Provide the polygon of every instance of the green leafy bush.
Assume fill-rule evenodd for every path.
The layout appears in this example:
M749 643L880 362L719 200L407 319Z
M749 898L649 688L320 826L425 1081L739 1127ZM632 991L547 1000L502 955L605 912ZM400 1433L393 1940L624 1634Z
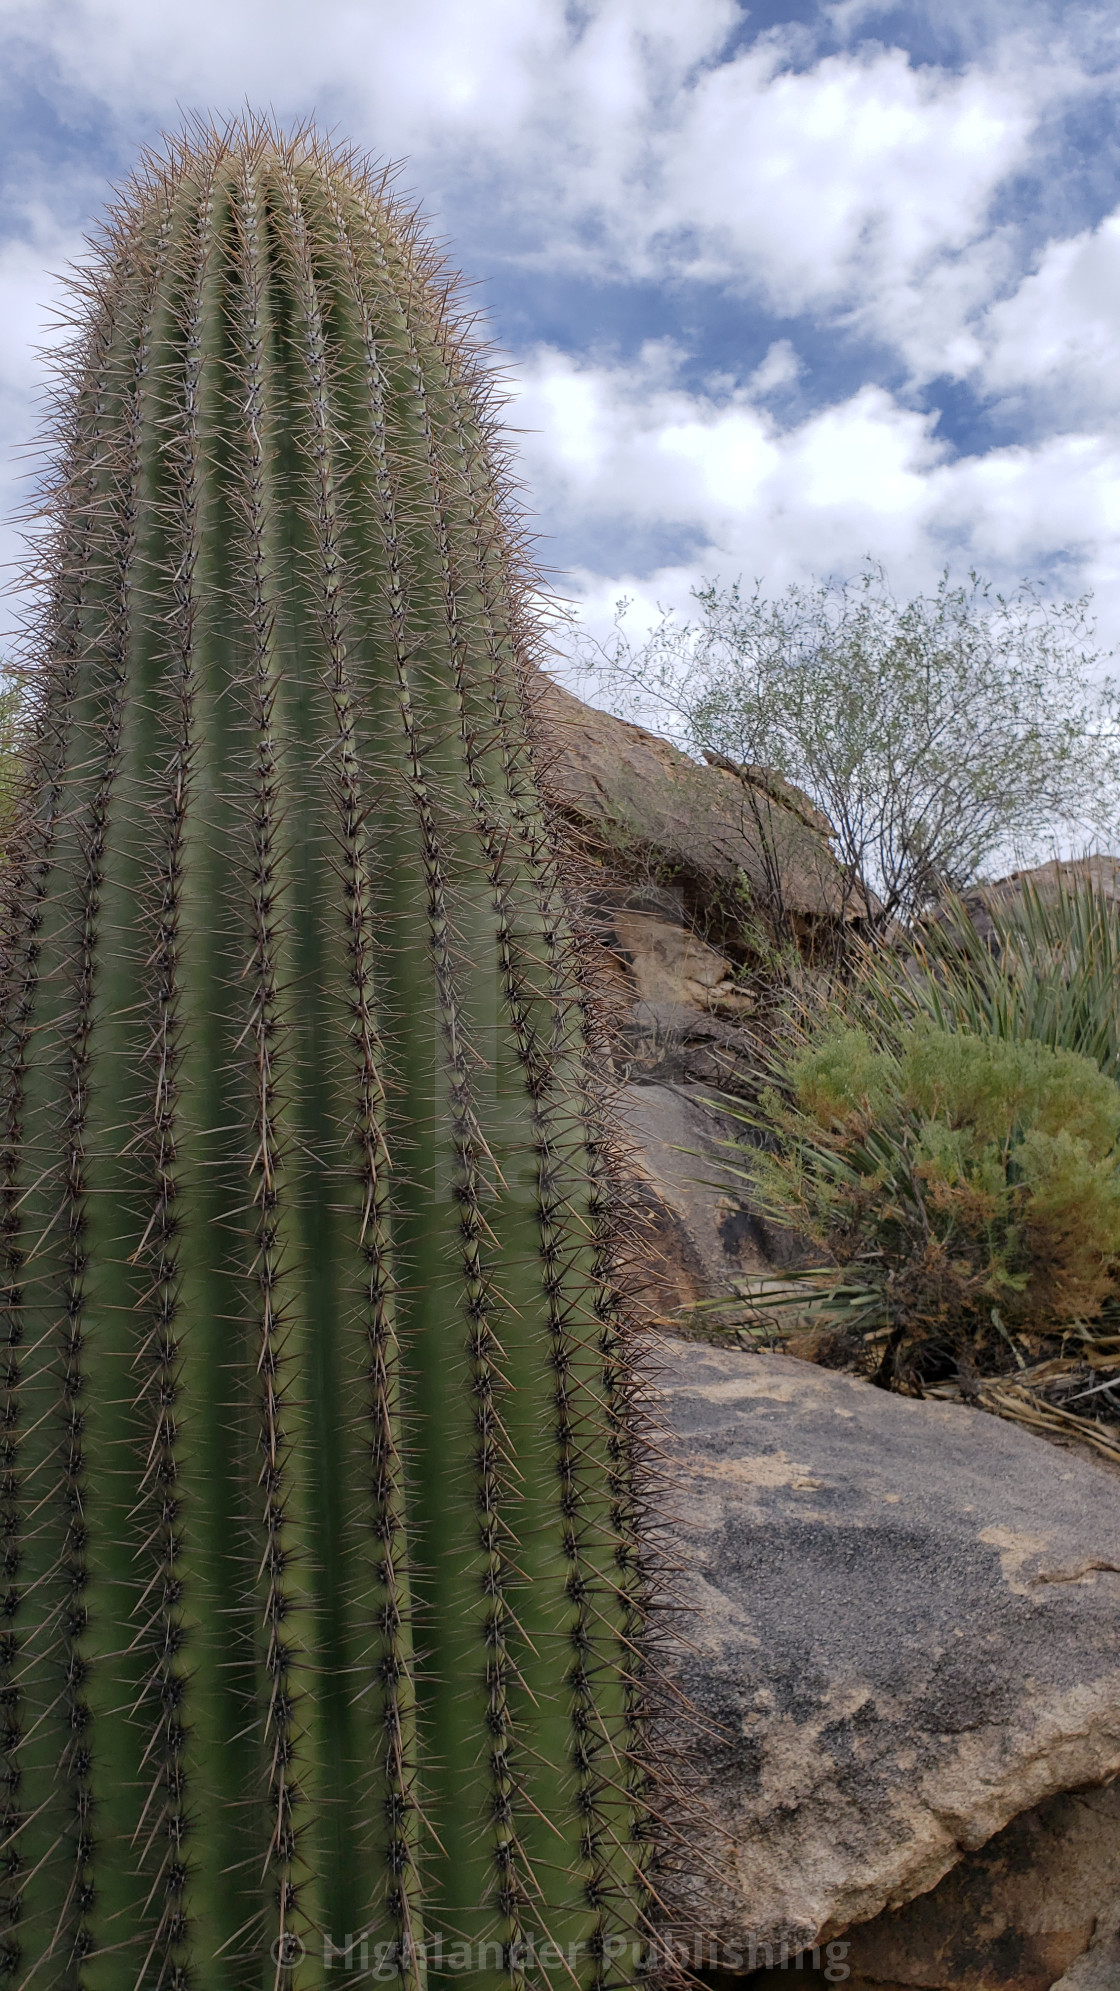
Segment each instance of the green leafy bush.
M1057 834L1110 841L1116 832L1120 757L1116 684L1101 677L1088 597L1057 604L1029 583L1002 598L975 574L955 586L945 574L933 592L899 602L880 567L870 561L853 579L789 587L776 597L711 580L695 591L696 618L682 622L671 610L636 644L626 634L623 601L613 637L604 646L586 638L575 644L578 663L623 714L669 731L692 753L719 755L750 771L769 770L799 788L828 817L848 906L882 934L928 909L950 884L961 888L1011 853L1048 852ZM768 818L760 812L752 826L765 847L770 837Z
M1066 1049L946 1029L921 1018L896 1030L892 1042L834 1022L804 1036L778 1059L752 1125L768 1134L743 1171L767 1218L802 1233L829 1256L831 1287L843 1289L851 1324L880 1337L880 1380L925 1381L1006 1351L1007 1342L1049 1335L1066 1323L1094 1318L1110 1295L1120 1244L1120 1087L1091 1061Z

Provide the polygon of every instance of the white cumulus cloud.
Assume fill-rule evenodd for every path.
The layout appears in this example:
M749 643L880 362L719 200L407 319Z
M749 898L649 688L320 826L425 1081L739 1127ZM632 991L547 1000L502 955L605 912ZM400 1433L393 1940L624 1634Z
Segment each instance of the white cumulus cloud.
M1098 417L1120 415L1120 213L1117 209L1096 228L1048 245L1037 266L1018 286L1012 295L989 309L983 325L982 376L986 386L994 392L1041 393L1064 409L1093 410Z
M0 504L17 494L15 445L34 431L31 344L57 268L98 199L97 170L118 171L159 128L191 110L227 115L249 101L286 121L313 114L380 156L405 157L404 183L422 196L438 227L453 221L462 258L516 290L523 461L530 495L556 562L574 566L585 600L602 604L614 588L686 590L702 571L784 578L850 568L869 552L920 586L946 558L1095 580L1120 619L1115 577L1120 219L1078 215L1059 240L1041 241L1007 193L1025 174L1062 176L1061 114L1116 92L1106 27L1093 9L991 0L972 11L946 0L964 50L953 63L920 57L894 13L858 0L823 9L817 23L757 32L743 0L475 0L317 0L0 0L0 86L15 147L0 235ZM949 451L917 388L948 375L1000 405L1013 444ZM630 313L616 352L595 312L622 298ZM856 356L839 385L820 359L828 346ZM561 335L569 292L591 301ZM633 321L652 298L655 337ZM704 346L717 316L723 328L718 357Z
M524 472L546 521L583 549L574 579L588 619L600 629L620 595L631 598L638 620L661 603L683 608L698 575L765 580L768 588L826 573L851 574L868 555L883 561L900 588L929 586L947 561L959 568L973 559L1005 586L1032 572L1051 578L1058 593L1094 586L1104 619L1120 624L1120 441L1076 433L954 458L936 438L932 420L873 384L786 427L749 394L690 391L668 376L665 349L648 350L636 368L577 360L553 348L540 348L521 371L515 404ZM627 548L670 529L689 550L689 559L635 562Z

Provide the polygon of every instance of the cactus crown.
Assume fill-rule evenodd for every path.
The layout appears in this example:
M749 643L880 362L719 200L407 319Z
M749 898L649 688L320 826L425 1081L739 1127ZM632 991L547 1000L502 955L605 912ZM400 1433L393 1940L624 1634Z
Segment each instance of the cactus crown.
M2 1151L6 1297L0 1474L6 1580L0 1647L5 1970L37 1989L318 1987L326 1968L373 1969L415 1988L446 1971L499 1985L620 1983L632 1977L643 1831L633 1404L606 1252L609 1190L593 1118L581 986L535 784L526 714L529 579L511 513L488 375L436 255L383 182L313 138L249 124L189 134L126 192L83 284L58 421L29 791L10 869Z

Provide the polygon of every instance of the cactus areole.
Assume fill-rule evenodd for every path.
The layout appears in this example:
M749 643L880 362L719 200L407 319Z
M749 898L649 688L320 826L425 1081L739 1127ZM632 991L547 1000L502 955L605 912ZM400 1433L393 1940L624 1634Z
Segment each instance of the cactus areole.
M227 1991L368 1981L597 1986L633 1981L641 1918L640 1623L631 1396L607 1259L609 1193L591 1105L585 1009L534 780L526 695L530 619L485 370L416 223L350 158L250 125L177 143L128 190L85 277L58 425L27 808L11 855L3 1151L7 1266L0 1475L6 1579L0 1597L3 1970L35 1991Z

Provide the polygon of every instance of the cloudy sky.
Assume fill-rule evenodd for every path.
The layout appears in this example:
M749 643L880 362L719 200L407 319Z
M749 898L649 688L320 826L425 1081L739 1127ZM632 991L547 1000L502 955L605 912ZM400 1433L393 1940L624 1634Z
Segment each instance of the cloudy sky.
M656 602L682 603L700 575L786 580L854 570L866 554L883 560L900 591L975 565L1001 583L1032 575L1058 594L1093 588L1105 645L1120 642L1120 22L1113 7L1030 0L949 0L882 8L862 1L762 0L321 0L0 0L0 422L1 506L18 502L27 470L18 448L35 429L36 345L60 270L139 149L187 112L229 113L247 101L285 120L308 115L404 167L403 177L470 276L510 370L526 485L547 561L594 625L624 593L648 621Z

